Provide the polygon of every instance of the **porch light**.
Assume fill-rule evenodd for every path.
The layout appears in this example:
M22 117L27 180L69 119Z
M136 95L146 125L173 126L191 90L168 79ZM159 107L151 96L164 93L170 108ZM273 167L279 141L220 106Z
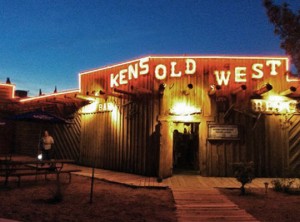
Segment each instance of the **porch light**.
M40 154L37 156L38 160L42 160L42 154Z
M184 103L177 103L170 109L169 114L172 115L184 116L189 115L199 114L201 113L201 109L196 107L187 105Z

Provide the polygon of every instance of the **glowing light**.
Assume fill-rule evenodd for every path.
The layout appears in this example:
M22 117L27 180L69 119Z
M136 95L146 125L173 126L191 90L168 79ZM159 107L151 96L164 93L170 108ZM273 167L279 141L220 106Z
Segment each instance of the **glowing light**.
M112 69L117 73L110 73L110 79L109 86L112 88L117 87L120 85L128 84L130 80L139 78L140 76L149 74L150 67L154 67L154 74L156 79L162 80L168 77L166 76L175 77L182 77L185 75L195 74L197 69L197 63L196 59L232 59L255 60L265 60L261 63L254 63L250 69L245 66L237 66L234 71L224 70L215 70L216 81L218 85L228 85L231 77L231 74L235 76L235 82L246 82L249 75L253 79L261 79L265 73L263 69L265 67L269 67L269 73L271 76L278 75L280 66L285 65L286 70L288 70L289 64L288 57L282 57L276 56L272 57L262 56L226 56L219 55L215 56L150 56L122 63L80 73L80 81L79 83L80 91L82 86L81 80L83 75L95 72ZM162 63L150 65L150 59L156 59L174 59L174 61L168 61L168 64ZM176 59L185 59L185 68L181 67L177 67L177 63ZM286 80L290 81L287 75Z
M297 112L297 106L298 102L295 100L288 99L286 98L287 97L271 95L273 96L269 96L266 100L260 99L255 99L251 100L252 106L252 110L255 112L260 112L270 114L278 114L289 113L293 113Z
M83 107L82 108L82 113L87 113L85 114L89 113L93 113L97 112L98 104L98 102L94 101L96 102L94 102Z
M14 96L15 92L15 85L11 84L6 84L0 83L0 86L11 87L11 98L15 98L15 94Z
M222 85L224 82L224 85L228 85L230 74L231 76L231 72L229 71L228 70L225 74L225 71L220 71L216 70L214 73L216 77L216 82L217 80L218 85ZM226 77L225 75L226 73Z
M56 97L62 95L73 93L77 93L80 91L77 89L75 90L68 90L57 93L54 93L40 96L27 98L21 99L18 101L23 102L27 102L31 101L38 100L51 97Z
M113 103L111 108L112 108L111 116L113 121L116 122L118 118L119 115L117 114L119 114L118 109L118 107L114 104Z
M287 71L286 71L285 75L286 77L286 81L289 82L296 82L300 81L300 78L297 76L292 76L291 72Z
M271 71L270 74L273 75L277 75L278 73L276 70L276 65L278 68L281 64L281 61L277 60L267 60L266 63L266 65L271 67Z
M43 157L42 154L40 154L37 156L38 160L42 160Z
M184 103L176 103L170 110L169 114L172 115L176 115L183 116L197 114L201 113L201 110L202 109L191 106L187 105Z

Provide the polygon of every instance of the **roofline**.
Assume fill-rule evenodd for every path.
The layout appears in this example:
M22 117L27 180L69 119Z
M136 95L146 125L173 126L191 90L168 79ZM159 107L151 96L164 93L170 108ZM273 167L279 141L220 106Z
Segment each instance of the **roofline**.
M137 58L138 59L129 60L115 64L108 65L97 68L92 69L80 72L79 71L79 76L87 74L94 72L108 69L135 62L145 58L155 58L153 59L162 58L167 58L165 59L172 58L200 58L209 59L207 58L216 59L278 59L289 60L289 56L281 56L277 55L273 56L269 55L264 56L262 55L251 55L247 56L243 55L148 55L150 56L145 56Z
M20 99L19 102L24 103L22 102L26 102L42 99L51 97L55 96L54 97L66 94L77 93L81 92L80 91L79 89L75 89L71 90L65 90L60 92L48 94L34 97L31 97Z

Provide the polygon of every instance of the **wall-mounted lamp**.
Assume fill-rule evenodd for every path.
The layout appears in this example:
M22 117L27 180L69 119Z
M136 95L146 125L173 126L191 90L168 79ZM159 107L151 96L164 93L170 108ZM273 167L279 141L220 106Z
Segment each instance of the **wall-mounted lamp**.
M247 86L246 85L242 85L236 88L231 91L231 95L235 95L241 92L246 90L247 88Z
M267 92L273 89L272 85L268 83L267 84L263 86L257 90L253 92L255 95L262 95L262 94Z
M297 90L297 88L293 86L289 87L288 89L281 92L280 93L281 96L287 96L291 94L296 92Z
M208 95L211 96L215 95L217 90L221 90L221 86L219 85L210 85L210 89L208 91Z

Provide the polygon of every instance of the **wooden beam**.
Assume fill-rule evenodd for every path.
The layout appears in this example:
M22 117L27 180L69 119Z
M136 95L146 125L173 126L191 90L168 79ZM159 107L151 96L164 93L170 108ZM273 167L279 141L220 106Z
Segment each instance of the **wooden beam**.
M235 95L241 92L246 90L247 88L247 86L246 85L242 85L236 88L231 91L231 95Z
M152 91L148 89L141 87L131 86L131 90L132 90L137 93L140 94L152 94Z
M273 86L270 84L268 83L266 84L252 93L256 94L254 95L260 95L269 91L273 89Z
M135 93L123 90L114 88L114 91L120 93L132 96L137 96L137 94Z
M107 92L103 90L100 90L99 93L101 95L111 96L119 98L122 98L122 95L116 94L117 93Z
M280 93L281 96L287 96L296 92L297 90L297 88L293 86L291 86L291 87L281 92Z
M221 86L219 85L211 85L209 90L208 93L209 96L214 96L216 94L217 90L221 90Z

